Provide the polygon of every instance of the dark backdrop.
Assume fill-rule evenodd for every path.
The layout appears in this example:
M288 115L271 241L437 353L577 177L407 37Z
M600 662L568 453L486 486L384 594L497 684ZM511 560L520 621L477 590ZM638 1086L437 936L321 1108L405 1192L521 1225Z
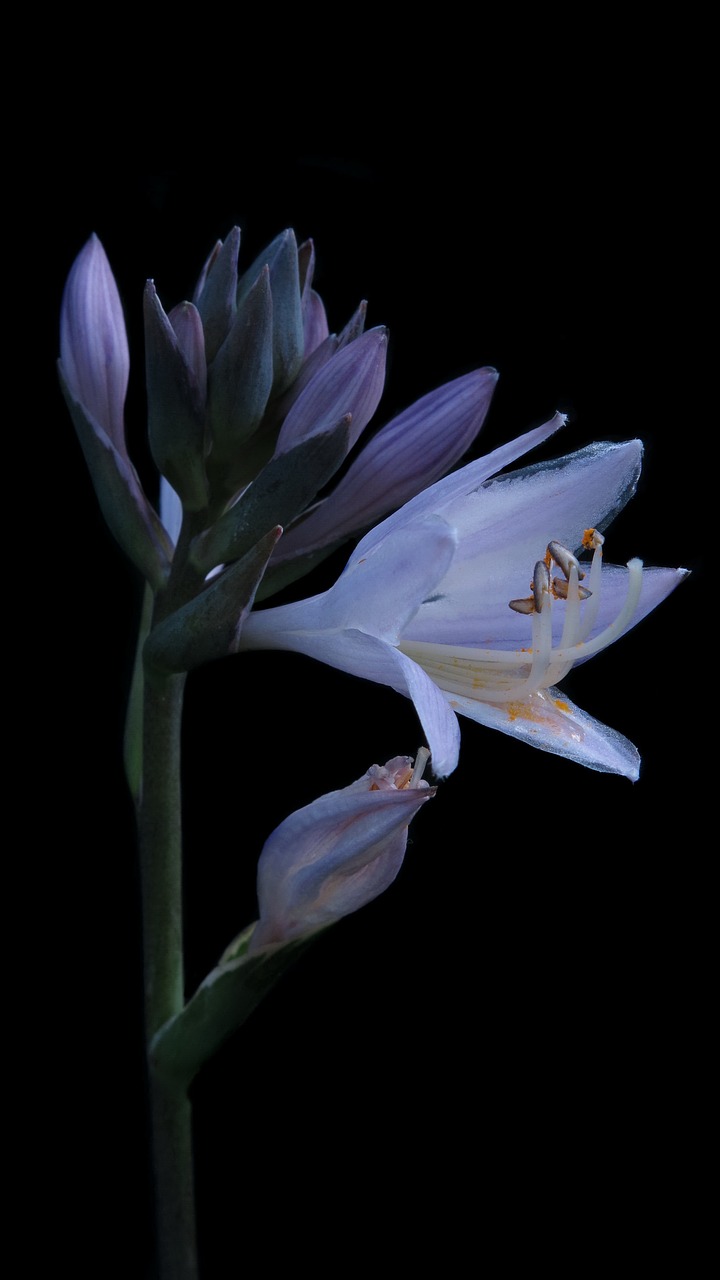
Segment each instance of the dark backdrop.
M390 358L380 422L440 383L483 363L500 369L499 388L472 457L564 410L571 424L544 452L570 451L596 439L643 438L646 463L637 496L612 528L609 559L689 566L695 574L653 617L565 682L574 701L636 742L644 759L639 783L596 774L464 721L460 766L415 822L403 872L385 896L322 938L194 1085L199 1224L204 1280L240 1274L240 1258L256 1233L274 1269L311 1261L332 1219L355 1248L377 1249L377 1229L391 1222L390 1261L442 1247L446 1271L483 1236L517 1241L518 1224L552 1250L582 1223L598 1249L612 1249L614 1228L633 1222L635 1245L669 1221L682 1193L693 1064L699 1054L694 976L704 967L704 927L696 922L708 851L698 817L704 786L698 738L705 695L694 692L694 675L705 666L692 628L703 592L696 414L687 330L687 224L679 233L662 155L598 133L584 149L548 137L516 144L501 157L487 142L473 152L275 150L272 159L241 156L212 180L180 169L74 171L55 206L46 297L55 324L64 276L92 230L104 241L126 308L132 355L129 432L143 476L153 483L143 442L142 288L151 275L167 308L187 295L214 240L239 223L245 264L286 225L317 243L316 283L335 329L365 297L369 323L390 326ZM139 914L132 817L122 778L120 740L139 601L139 585L104 529L69 419L49 376L44 470L64 496L49 533L54 617L59 618L58 707L53 719L58 830L71 833L49 870L54 919L60 916L62 1115L53 1165L59 1184L71 1148L80 1170L79 1202L130 1277L145 1275L150 1222L144 1103ZM289 655L257 654L217 664L189 678L185 725L185 767L188 982L196 984L254 910L254 865L267 833L291 810L397 753L414 753L421 739L413 707L397 695Z

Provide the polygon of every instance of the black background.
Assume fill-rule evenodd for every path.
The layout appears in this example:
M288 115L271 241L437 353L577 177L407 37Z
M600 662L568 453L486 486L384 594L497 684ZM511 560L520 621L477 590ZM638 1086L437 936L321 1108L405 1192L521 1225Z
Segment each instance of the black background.
M71 260L94 230L104 243L125 304L132 360L127 426L132 451L150 492L155 483L143 439L142 288L151 275L167 309L188 295L213 241L240 224L244 264L286 225L317 244L316 284L335 330L366 297L369 323L390 326L388 375L378 423L447 379L488 363L500 369L500 383L473 457L564 410L571 423L539 456L574 450L595 439L643 438L646 464L636 497L610 530L609 559L691 567L694 576L634 632L564 682L574 701L636 742L644 760L639 783L594 773L463 721L460 766L414 823L403 872L385 896L323 937L193 1085L202 1280L239 1274L251 1239L278 1271L324 1251L328 1222L372 1256L385 1225L388 1266L440 1251L449 1273L488 1242L537 1257L611 1257L619 1233L629 1228L631 1256L650 1238L682 1257L703 1195L690 1174L699 1117L693 1082L702 1072L704 1018L696 983L706 964L707 839L700 825L708 771L698 744L708 699L699 604L705 597L701 460L706 427L695 403L690 295L700 259L691 216L667 196L685 176L681 150L661 132L647 138L638 119L629 131L596 125L583 138L526 132L502 150L489 136L470 149L438 146L275 147L204 174L196 168L104 168L72 172L54 211L47 297L53 325ZM58 958L57 1043L62 1102L48 1167L57 1191L64 1185L69 1152L79 1180L58 1238L93 1275L93 1250L82 1219L129 1277L147 1274L151 1216L144 1097L139 906L132 814L121 771L121 732L140 596L139 585L105 530L53 375L57 328L47 350L46 476L64 495L48 535L52 608L59 627L51 757L58 794L53 823L63 837L46 870ZM288 812L421 742L413 707L399 696L292 655L255 654L217 664L189 677L185 721L187 986L191 990L254 911L254 866L266 836ZM342 556L312 586L327 585Z

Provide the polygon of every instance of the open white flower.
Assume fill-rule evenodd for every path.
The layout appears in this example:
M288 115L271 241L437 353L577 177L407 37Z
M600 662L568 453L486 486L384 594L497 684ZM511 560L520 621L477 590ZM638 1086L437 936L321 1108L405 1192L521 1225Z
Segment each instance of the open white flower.
M565 420L558 414L550 422L437 482L379 525L361 541L340 578L326 593L293 604L252 612L244 627L239 647L288 649L305 653L335 667L393 687L413 700L430 746L434 773L442 777L455 769L460 743L456 712L592 768L637 779L640 759L634 744L578 709L554 686L573 667L608 646L661 602L687 573L681 569L645 568L635 559L625 568L603 567L601 532L635 491L643 454L640 441L594 444L574 454L500 476L498 471L551 434ZM574 554L592 550L592 564L582 566Z

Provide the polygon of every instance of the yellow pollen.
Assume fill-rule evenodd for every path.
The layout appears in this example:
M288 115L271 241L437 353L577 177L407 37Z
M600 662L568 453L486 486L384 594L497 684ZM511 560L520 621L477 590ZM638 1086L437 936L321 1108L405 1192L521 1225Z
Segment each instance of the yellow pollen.
M558 709L564 712L570 712L570 707L568 703L560 699L555 699L554 704Z
M589 528L584 530L582 540L582 546L587 550L594 550L594 544L593 540L595 533L595 528Z
M516 701L506 704L507 713L509 721L514 721L518 719L523 719L529 721L542 723L547 721L549 717L543 713L542 705L535 702L527 702Z

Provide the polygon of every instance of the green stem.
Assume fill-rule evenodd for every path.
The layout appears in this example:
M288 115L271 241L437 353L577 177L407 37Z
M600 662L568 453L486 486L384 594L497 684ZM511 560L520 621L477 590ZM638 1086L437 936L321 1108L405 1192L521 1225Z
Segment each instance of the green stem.
M203 512L184 519L173 560L169 583L154 597L146 590L126 727L125 758L126 770L138 817L143 915L145 1018L154 1168L156 1235L159 1280L198 1280L193 1174L191 1105L187 1096L187 1082L161 1072L150 1049L155 1033L184 1009L182 870L181 732L185 675L165 673L142 660L143 648L151 629L200 590L203 577L188 563L188 553L194 534L205 526Z
M180 764L182 710L185 675L165 675L146 668L144 675L143 753L142 785L138 808L143 906L146 1035L148 1046L158 1029L182 1010L184 1001L182 938L182 840ZM159 1076L149 1055L149 1082L155 1179L158 1268L159 1280L197 1280L190 1103L183 1085Z
M125 723L123 750L125 773L131 795L137 811L139 807L142 788L142 751L144 692L144 677L143 648L151 627L154 602L154 596L151 586L145 583L143 601L137 641L134 665Z

